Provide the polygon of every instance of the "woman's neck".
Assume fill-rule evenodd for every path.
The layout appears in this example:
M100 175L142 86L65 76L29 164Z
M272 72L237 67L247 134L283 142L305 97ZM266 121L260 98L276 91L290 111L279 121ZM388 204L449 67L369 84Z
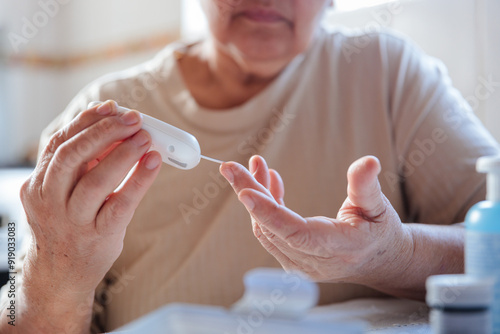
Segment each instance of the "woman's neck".
M216 41L208 40L204 42L202 49L203 55L212 72L218 76L223 76L222 80L230 80L234 84L245 86L249 84L267 82L271 81L278 76L290 60L288 59L266 60L256 60L244 59L238 51L229 46L220 46Z
M186 84L193 97L200 106L211 109L226 109L238 106L246 102L266 88L281 72L290 60L275 61L271 62L251 61L239 59L236 53L216 45L214 41L207 40L188 49L187 54L178 61Z

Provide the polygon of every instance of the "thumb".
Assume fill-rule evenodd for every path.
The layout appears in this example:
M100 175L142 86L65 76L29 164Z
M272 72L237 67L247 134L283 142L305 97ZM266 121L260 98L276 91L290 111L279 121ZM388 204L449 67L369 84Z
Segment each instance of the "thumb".
M378 179L378 175L382 169L379 160L373 156L366 156L355 161L349 168L347 177L348 179L348 198L352 205L360 209L363 215L369 220L375 220L385 212L386 208L386 204L385 197L382 192Z

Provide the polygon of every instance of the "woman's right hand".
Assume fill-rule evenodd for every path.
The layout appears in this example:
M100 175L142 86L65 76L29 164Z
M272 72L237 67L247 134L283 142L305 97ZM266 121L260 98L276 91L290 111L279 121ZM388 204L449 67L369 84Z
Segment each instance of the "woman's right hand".
M95 289L122 251L125 232L136 208L158 174L162 160L158 152L147 152L151 144L151 136L141 128L141 118L138 112L117 113L116 102L109 101L99 106L84 111L63 129L53 135L40 157L36 168L21 190L21 198L32 230L33 240L24 265L23 276L23 293L27 309L23 313L26 321L36 321L40 334L57 328L61 333L70 331L65 322L72 321L72 332L88 332L93 298ZM139 161L135 169L120 189L116 189L130 170ZM80 319L74 319L75 314L79 307L81 315ZM53 309L55 318L46 317ZM44 320L37 319L37 315L44 316ZM21 319L20 325L29 325Z

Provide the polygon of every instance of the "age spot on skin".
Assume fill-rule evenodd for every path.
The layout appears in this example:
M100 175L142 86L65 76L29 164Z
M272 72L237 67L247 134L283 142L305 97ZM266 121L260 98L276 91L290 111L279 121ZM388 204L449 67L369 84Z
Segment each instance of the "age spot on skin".
M377 256L381 256L386 253L387 250L382 250L384 251L380 250L377 252Z

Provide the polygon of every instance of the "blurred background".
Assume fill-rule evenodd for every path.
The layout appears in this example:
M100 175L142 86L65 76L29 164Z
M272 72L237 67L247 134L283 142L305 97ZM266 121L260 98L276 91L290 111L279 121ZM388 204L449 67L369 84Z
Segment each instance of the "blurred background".
M19 199L19 187L34 167L40 133L85 85L105 73L126 68L149 59L168 43L181 39L196 40L206 33L206 25L197 0L0 0L0 272L6 268L6 239L5 226L8 221L23 222L23 212ZM412 39L429 54L441 59L447 67L454 84L467 99L474 111L496 138L500 141L500 37L500 0L335 0L335 5L325 17L325 24L332 27L340 25L368 31L384 27L399 31ZM22 240L23 226L18 223L18 242Z

